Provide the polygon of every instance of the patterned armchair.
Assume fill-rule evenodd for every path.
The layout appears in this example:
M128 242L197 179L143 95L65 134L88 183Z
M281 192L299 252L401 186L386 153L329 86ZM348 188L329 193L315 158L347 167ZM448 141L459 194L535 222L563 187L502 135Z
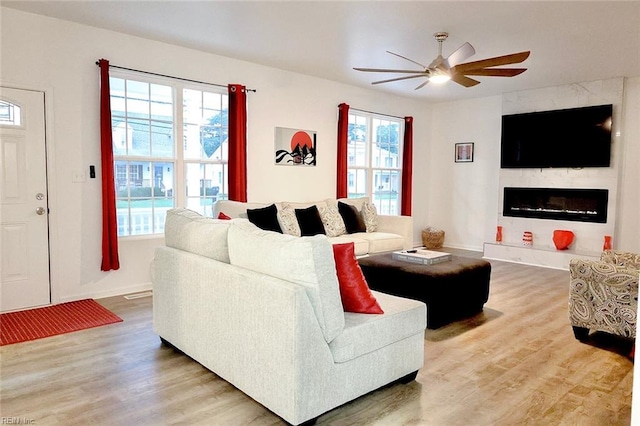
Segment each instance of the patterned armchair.
M569 266L570 272L570 282L569 315L575 337L579 340L584 340L588 335L590 329L635 339L638 296L638 288L640 277L640 255L626 252L611 250L604 250L599 261L592 261L581 259L572 259Z

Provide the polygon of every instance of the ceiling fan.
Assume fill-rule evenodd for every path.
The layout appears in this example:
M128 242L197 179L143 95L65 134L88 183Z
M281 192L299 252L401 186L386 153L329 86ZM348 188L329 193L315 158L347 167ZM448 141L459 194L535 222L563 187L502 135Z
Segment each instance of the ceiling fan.
M416 78L426 78L426 80L414 89L418 90L431 81L439 83L451 80L465 87L473 87L481 82L467 76L480 76L513 77L524 72L527 68L494 68L498 66L520 63L529 57L530 51L516 53L465 63L463 61L475 54L475 49L468 41L446 58L442 57L442 45L448 36L448 32L437 32L433 35L438 44L438 56L427 66L391 51L386 52L420 66L422 70L392 69L367 68L355 67L354 70L368 72L392 73L411 74L411 75L375 81L371 84L378 84Z

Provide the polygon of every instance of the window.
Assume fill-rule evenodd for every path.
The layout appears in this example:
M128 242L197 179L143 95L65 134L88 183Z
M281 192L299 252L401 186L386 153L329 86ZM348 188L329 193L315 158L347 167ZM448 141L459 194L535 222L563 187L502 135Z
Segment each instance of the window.
M402 157L400 140L403 127L403 119L388 117L352 110L349 115L348 154L348 198L356 198L366 196L370 198L380 214L398 215L400 211L400 191L402 166Z
M185 206L204 215L211 216L213 202L220 198L227 198L227 144L228 126L227 122L228 98L226 89L191 85L169 79L148 78L127 73L112 73L110 79L113 143L118 237L163 233L166 211L176 206Z
M21 126L21 107L15 104L5 101L0 101L0 125L16 126L17 127Z

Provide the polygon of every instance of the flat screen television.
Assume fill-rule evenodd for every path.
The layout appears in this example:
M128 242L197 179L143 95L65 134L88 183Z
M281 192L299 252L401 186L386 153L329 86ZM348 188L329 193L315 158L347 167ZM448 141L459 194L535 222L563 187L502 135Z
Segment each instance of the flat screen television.
M595 106L527 113L502 116L501 155L501 168L552 168L610 167L612 104Z

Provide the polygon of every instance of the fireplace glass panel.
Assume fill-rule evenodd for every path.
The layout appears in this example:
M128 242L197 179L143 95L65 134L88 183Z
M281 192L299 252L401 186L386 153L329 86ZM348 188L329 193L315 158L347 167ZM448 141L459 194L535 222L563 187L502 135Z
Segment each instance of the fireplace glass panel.
M555 188L521 188L505 187L503 201L503 216L517 217L602 223L607 223L608 189L577 189Z

